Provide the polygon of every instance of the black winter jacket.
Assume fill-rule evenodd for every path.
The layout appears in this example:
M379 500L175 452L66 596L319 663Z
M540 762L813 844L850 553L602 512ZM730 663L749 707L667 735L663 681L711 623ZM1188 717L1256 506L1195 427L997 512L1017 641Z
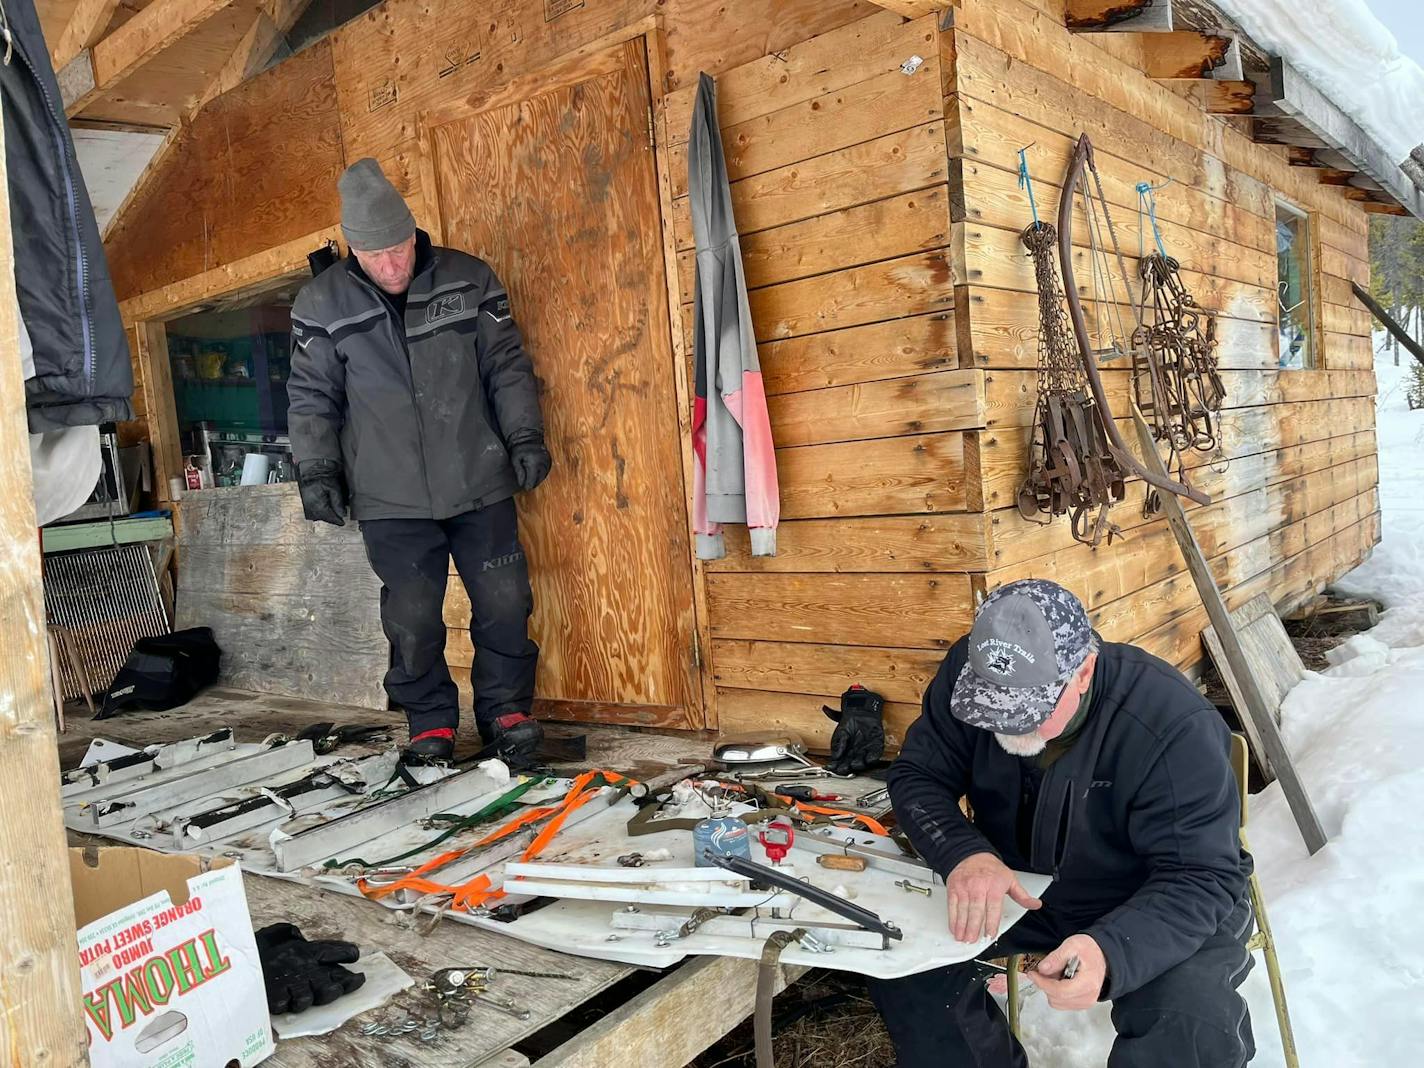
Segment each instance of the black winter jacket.
M408 289L403 323L390 303L350 257L305 284L291 311L293 344L289 384L289 428L296 461L327 459L342 462L349 489L352 515L358 520L393 518L447 518L510 498L518 487L507 448L526 439L542 438L543 426L533 369L513 320L506 291L486 262L455 250L432 246L426 233L418 231L416 272Z
M26 382L29 429L34 432L131 419L132 366L98 227L77 161L61 97L32 0L4 0L3 8L14 52L0 68L0 92L3 96L5 150L18 303L33 349L35 375Z
M1103 643L1095 669L1087 720L1073 746L1045 771L1032 821L1030 857L1021 855L1016 838L1024 761L1004 751L989 731L965 725L951 716L948 697L966 659L967 638L955 643L924 697L922 715L912 726L887 778L894 808L912 843L942 877L974 852L994 852L1010 867L1054 876L1043 907L1060 910L1101 946L1109 965L1105 999L1129 993L1192 955L1223 922L1244 893L1252 862L1239 842L1239 798L1229 759L1229 733L1219 713L1170 665L1131 645ZM971 825L957 803L966 793L975 819Z

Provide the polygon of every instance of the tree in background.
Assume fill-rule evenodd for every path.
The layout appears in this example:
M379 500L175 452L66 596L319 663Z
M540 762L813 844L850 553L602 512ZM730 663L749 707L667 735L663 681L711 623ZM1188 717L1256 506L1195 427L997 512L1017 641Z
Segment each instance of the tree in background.
M1376 215L1371 217L1369 243L1371 262L1371 293L1415 339L1424 338L1424 222L1408 217ZM1391 337L1395 363L1399 363L1398 342Z

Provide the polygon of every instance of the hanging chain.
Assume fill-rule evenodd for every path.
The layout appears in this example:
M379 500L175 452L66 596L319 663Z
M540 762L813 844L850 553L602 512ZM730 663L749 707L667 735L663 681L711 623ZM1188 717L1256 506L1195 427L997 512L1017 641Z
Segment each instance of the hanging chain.
M1141 258L1142 304L1146 312L1134 350L1134 389L1139 407L1149 420L1155 440L1166 443L1170 452L1169 467L1173 462L1185 481L1184 451L1212 452L1219 446L1217 417L1225 398L1225 388L1217 367L1215 317L1201 311L1180 277L1180 264L1173 258L1156 251ZM1143 514L1155 513L1155 502L1148 498Z
M1107 519L1111 502L1122 500L1125 492L1125 474L1115 461L1097 407L1088 392L1084 370L1070 330L1063 289L1053 257L1058 238L1055 227L1035 221L1020 236L1034 264L1039 307L1038 392L1030 450L1030 471L1016 498L1020 512L1027 519L1047 523L1038 517L1070 514L1074 539L1092 545L1121 532Z

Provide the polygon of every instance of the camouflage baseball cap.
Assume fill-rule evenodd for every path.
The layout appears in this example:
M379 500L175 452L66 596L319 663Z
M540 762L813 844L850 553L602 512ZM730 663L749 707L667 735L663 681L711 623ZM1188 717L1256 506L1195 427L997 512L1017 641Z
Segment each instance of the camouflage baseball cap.
M1083 664L1093 633L1083 604L1067 589L1049 580L1031 579L1010 583L992 592L980 606L969 639L968 659L952 690L949 706L954 717L967 724L1010 736L1031 733L1050 716L1070 676Z

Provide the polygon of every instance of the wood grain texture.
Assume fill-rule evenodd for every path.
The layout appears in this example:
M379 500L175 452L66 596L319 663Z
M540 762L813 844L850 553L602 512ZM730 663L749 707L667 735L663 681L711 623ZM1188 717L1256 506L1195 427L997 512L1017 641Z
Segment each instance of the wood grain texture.
M208 490L184 495L178 561L177 627L210 626L223 653L220 679L224 684L253 691L297 697L320 697L352 705L384 709L387 702L382 683L390 652L379 621L379 581L370 568L356 524L339 527L305 521L294 485Z
M700 70L716 75L765 56L775 55L820 34L876 14L876 7L867 0L733 0L668 0L664 16L667 24L667 84L657 92L695 85Z
M774 396L768 405L776 446L785 447L974 428L984 425L984 373L976 369L942 371L929 374Z
M1140 210L1136 184L1146 180L1156 187L1156 209L1159 222L1187 227L1273 255L1275 247L1273 221L1258 210L1262 199L1254 193L1250 206L1241 206L1228 197L1225 173L1202 159L1191 172L1198 176L1199 185L1175 176L1183 172L1164 167L1154 158L1132 157L1130 141L1106 143L1095 137L1095 158L1115 221ZM1042 181L1060 185L1076 140L1076 128L1070 124L1062 131L1049 124L1062 122L1065 116L1047 109L1049 105L1032 98L1010 111L972 96L967 83L947 108L947 121L951 127L951 149L955 155L1015 171L1018 149L1031 144L1027 156L1035 187Z
M933 46L935 32L932 20L909 23L891 13L873 14L733 67L718 77L718 121L725 128L897 70L910 54L926 54ZM682 144L688 140L696 93L695 83L667 93L662 102L668 124L669 144Z
M933 434L777 450L783 519L963 511L970 507L971 465L965 460L971 449L963 432Z
M340 216L335 179L344 165L330 44L321 42L207 105L180 135L157 172L107 235L106 249L119 298L125 300L225 266L334 225Z
M854 647L771 641L719 640L712 643L714 675L719 686L790 693L836 696L857 681L891 701L910 703L919 702L943 659L943 650Z
M760 344L759 360L768 397L952 369L959 365L953 315L946 311L897 319Z
M5 982L0 991L0 1046L15 1065L64 1065L85 1063L87 1036L80 1012L80 987L73 906L58 789L59 775L41 573L40 544L35 513L20 353L9 200L0 197L0 407L0 545L0 608L6 624L0 628L0 797L6 816L0 823L0 918L5 934ZM0 180L5 176L4 130L0 127Z
M946 186L942 185L846 209L742 237L741 244L748 289L943 247L948 243L950 231L949 193ZM695 252L690 248L677 257L681 292L689 297L694 292Z
M840 574L720 574L709 575L708 584L713 638L750 638L823 644L945 648L972 624L972 599L969 578L964 575Z
M834 151L824 153L733 182L731 190L739 232L744 237L758 231L792 223L945 182L947 174L943 122L937 121L884 135ZM694 245L688 198L684 194L674 201L673 217L678 249L687 251Z
M932 55L911 75L896 71L721 129L729 179L733 182L815 156L940 119L943 115L938 56ZM686 145L671 148L675 194L686 194Z
M1036 369L1038 356L1038 321L1037 298L1033 293L972 285L963 287L963 314L957 318L963 356L975 365L994 369ZM1217 320L1217 355L1219 366L1225 369L1270 369L1278 366L1276 326L1274 322L1223 317ZM1107 341L1095 329L1091 318L1088 325L1096 347L1105 347ZM1126 321L1130 321L1131 307L1119 304ZM1085 304L1085 310L1092 310L1097 303Z
M1275 251L1228 241L1219 233L1203 231L1158 219L1162 245L1186 272L1209 273L1258 286L1272 287L1276 284L1277 266ZM1033 213L1026 192L1019 188L1016 173L987 163L965 160L961 165L964 187L964 218L971 222L981 222L1020 232ZM1138 255L1157 250L1151 221L1135 198L1131 206L1111 206L1114 227L1122 250ZM1061 192L1057 173L1034 180L1034 199L1041 218L1056 219ZM1075 234L1088 234L1088 225L1081 198L1076 199L1073 215ZM1154 195L1164 201L1176 194L1171 186ZM1135 290L1142 288L1135 272L1130 275Z
M792 281L750 292L749 300L758 341L773 340L952 308L954 276L948 255L942 250L893 259L820 276Z
M718 690L718 703L722 722L721 731L725 735L763 731L789 732L802 738L813 751L828 752L832 734L836 724L821 711L824 704L835 706L838 694L800 694L726 687ZM921 714L920 702L887 701L883 710L887 752L897 751L903 743L905 731ZM847 649L847 656L854 656L854 651Z
M645 222L659 211L648 126L647 77L641 42L620 46L615 70L436 127L430 132L441 219L448 243L487 259L509 290L515 314L536 369L554 470L545 485L521 501L521 537L529 557L535 596L534 636L542 648L538 693L555 700L683 707L690 726L702 723L693 659L693 618L682 485L665 474L681 467L660 233Z
M708 572L913 572L920 573L977 572L989 569L987 516L978 512L958 514L793 520L782 523L778 529L777 554L772 557L752 557L746 531L734 527L726 532L727 557L706 563Z

